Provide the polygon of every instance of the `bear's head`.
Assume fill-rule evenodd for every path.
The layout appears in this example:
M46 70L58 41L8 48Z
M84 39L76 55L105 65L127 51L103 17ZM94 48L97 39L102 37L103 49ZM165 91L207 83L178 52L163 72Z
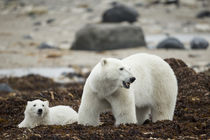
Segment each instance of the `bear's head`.
M25 112L25 114L27 114L31 117L37 117L42 118L46 116L47 113L48 115L49 109L49 102L47 101L42 101L37 99L37 100L32 101L28 101L27 104Z
M104 77L109 84L113 85L118 88L120 87L124 87L124 88L128 89L130 88L130 84L134 82L136 78L134 77L130 71L130 69L127 65L123 64L123 62L121 60L113 58L102 58L100 62L102 70L101 68L101 70L104 76Z

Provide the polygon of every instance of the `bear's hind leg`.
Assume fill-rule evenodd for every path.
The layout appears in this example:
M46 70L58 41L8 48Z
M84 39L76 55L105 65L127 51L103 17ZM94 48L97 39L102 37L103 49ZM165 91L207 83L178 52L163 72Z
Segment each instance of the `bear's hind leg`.
M146 119L149 119L150 108L146 106L145 107L141 107L141 108L136 107L136 113L138 124L143 124Z
M173 120L173 110L168 106L163 107L156 105L158 106L152 107L151 112L152 118L152 122L155 122L159 120Z

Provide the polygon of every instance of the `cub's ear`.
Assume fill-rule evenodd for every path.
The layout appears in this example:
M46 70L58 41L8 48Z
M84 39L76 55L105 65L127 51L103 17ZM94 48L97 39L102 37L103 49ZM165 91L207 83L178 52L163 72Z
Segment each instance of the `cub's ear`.
M44 101L45 105L48 106L49 106L49 101Z
M106 65L107 63L107 59L106 58L102 58L100 62L102 66Z

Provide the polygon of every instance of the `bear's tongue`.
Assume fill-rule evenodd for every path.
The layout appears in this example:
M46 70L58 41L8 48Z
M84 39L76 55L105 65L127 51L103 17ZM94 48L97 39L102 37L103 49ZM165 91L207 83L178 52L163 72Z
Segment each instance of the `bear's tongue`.
M130 89L130 83L128 82L123 81L123 86L128 89L129 87Z

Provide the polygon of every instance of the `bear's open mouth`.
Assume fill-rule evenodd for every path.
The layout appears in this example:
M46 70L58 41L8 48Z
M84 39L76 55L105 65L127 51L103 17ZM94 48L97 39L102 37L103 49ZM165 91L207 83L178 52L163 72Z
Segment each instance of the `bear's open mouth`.
M42 116L42 113L37 113L38 116Z
M130 82L127 82L123 81L123 87L129 89L130 87Z

